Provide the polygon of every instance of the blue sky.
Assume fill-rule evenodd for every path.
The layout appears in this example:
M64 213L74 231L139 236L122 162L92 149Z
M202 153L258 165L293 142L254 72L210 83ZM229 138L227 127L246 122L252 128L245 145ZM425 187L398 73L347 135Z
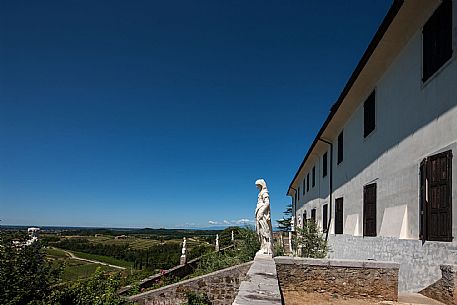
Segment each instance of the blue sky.
M290 198L285 195L288 186L314 137L389 8L391 1L243 1L186 0L154 1L18 1L0 1L0 214L1 224L129 227L204 227L252 220L257 198L255 180L262 177L266 180L270 190L273 219L279 219Z

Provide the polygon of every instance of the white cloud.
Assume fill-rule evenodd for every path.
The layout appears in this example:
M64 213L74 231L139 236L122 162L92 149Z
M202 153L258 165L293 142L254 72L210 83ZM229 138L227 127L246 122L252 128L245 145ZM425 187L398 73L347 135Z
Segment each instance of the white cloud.
M207 222L211 225L218 225L221 223L217 221L213 221L211 220Z
M231 224L231 222L227 220L224 220L223 223L229 225Z
M245 224L252 223L255 221L250 219L244 218L242 219L240 219L236 221L236 224Z

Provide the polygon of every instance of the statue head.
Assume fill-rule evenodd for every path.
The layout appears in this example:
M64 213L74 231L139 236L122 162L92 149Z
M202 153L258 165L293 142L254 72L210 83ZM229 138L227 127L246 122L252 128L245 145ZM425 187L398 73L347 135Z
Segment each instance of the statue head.
M257 188L261 191L262 190L266 189L267 187L266 188L266 183L264 179L258 179L255 183Z

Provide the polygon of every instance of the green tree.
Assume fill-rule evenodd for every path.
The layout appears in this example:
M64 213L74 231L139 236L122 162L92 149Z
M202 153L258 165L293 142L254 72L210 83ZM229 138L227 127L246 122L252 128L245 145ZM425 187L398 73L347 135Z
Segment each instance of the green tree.
M26 234L6 232L0 232L0 304L9 305L22 304L39 304L48 296L51 291L51 286L57 282L61 272L61 268L52 268L51 263L46 260L44 251L40 242L35 242L30 245L25 245L27 238Z
M277 220L278 225L278 229L281 231L289 231L291 230L292 210L292 203L291 203L286 206L286 210L283 212L284 216L283 219Z
M328 249L327 243L325 240L324 236L320 233L316 224L314 220L309 220L304 222L303 229L299 228L296 228L296 235L293 239L294 248L298 250L298 254L302 257L317 258L323 258L327 255Z
M100 267L97 270L89 279L76 281L54 290L50 296L46 305L122 305L133 304L126 299L119 296L117 292L120 286L120 274L116 273L109 275L103 273Z

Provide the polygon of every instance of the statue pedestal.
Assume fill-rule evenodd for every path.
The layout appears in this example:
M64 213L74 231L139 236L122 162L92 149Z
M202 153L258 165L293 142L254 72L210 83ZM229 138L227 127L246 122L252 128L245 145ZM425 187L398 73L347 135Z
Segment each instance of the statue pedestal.
M180 260L180 265L185 265L187 263L187 259L186 255L181 255Z

